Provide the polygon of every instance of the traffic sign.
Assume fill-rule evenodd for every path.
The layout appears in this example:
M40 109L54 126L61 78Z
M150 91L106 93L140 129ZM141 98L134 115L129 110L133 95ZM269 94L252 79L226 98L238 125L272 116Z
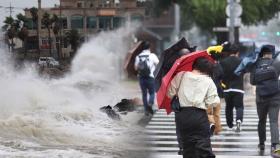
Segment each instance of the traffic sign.
M241 16L241 15L243 11L242 6L238 3L233 3L233 7L232 5L233 9L233 17L237 17ZM226 7L226 14L229 18L231 16L230 13L231 15L230 8L232 6L228 5Z
M240 0L233 0L237 3L240 3ZM227 0L228 3L230 3L230 0Z
M229 28L227 27L214 27L213 30L215 32L228 32L229 30Z
M234 18L234 26L237 27L241 26L241 18ZM226 21L226 26L229 27L230 27L230 18L227 18Z

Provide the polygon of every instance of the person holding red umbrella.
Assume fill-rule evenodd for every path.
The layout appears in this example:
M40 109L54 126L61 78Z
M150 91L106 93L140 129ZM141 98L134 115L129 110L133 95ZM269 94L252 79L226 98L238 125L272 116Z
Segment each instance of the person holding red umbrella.
M169 98L173 98L178 91L177 97L178 96L180 104L181 110L178 114L178 128L180 131L183 142L183 157L186 158L195 156L197 157L214 158L215 156L212 152L211 144L210 139L210 127L208 119L206 110L208 106L214 106L220 102L217 92L216 86L210 76L212 72L213 63L204 57L198 57L193 63L191 72L179 72L172 80L168 88L167 94Z

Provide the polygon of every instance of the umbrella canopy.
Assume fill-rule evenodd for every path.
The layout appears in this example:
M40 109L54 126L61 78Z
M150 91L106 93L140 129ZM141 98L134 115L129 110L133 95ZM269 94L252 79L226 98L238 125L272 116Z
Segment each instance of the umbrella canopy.
M132 77L137 75L137 71L134 69L134 65L136 56L140 54L143 50L143 47L144 43L145 42L141 41L137 43L135 47L133 47L133 49L129 51L126 57L124 67L125 71L127 72L129 77Z
M266 48L267 49L268 49L272 52L273 58L275 58L276 60L274 66L279 67L280 69L280 64L278 64L277 60L280 60L276 58L279 56L276 54L275 50L275 46L273 45L263 45L261 48L256 50L256 51L249 54L245 57L242 60L240 64L236 69L234 73L237 75L239 75L245 72L250 72L251 70L254 66L256 62L259 58L262 50Z
M185 38L183 38L178 41L178 42L174 44L163 52L160 57L159 62L159 63L157 66L155 72L154 70L155 80L155 85L156 91L158 90L161 84L161 81L162 79L171 68L175 61L182 56L179 51L184 48L188 49L191 52L195 51L195 48L197 47L191 47Z
M200 57L204 57L213 62L215 61L209 55L206 50L203 51L199 51L188 54L183 56L175 61L175 63L168 72L162 79L161 84L158 91L157 92L157 102L160 110L161 109L166 109L167 114L171 113L172 111L170 103L172 99L167 96L167 91L168 87L174 76L178 73L182 71L192 71L192 67L193 63L196 59Z
M273 64L273 65L279 72L280 68L280 52L276 54L275 57Z

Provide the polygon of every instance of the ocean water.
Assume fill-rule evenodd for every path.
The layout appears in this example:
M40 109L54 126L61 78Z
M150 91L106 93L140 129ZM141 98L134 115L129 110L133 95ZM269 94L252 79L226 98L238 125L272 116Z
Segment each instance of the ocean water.
M147 157L147 153L142 151L142 140L144 136L142 128L135 124L143 114L135 112L130 113L122 117L122 121L114 121L107 117L106 114L100 112L99 108L108 104L113 105L123 98L128 98L139 97L138 91L123 81L122 65L125 55L129 49L129 41L132 30L123 28L113 32L101 33L82 45L72 63L71 72L59 79L51 79L40 77L36 71L36 65L27 63L21 70L15 70L13 60L11 60L11 54L6 50L0 50L0 90L0 157L41 158L49 157L90 158Z

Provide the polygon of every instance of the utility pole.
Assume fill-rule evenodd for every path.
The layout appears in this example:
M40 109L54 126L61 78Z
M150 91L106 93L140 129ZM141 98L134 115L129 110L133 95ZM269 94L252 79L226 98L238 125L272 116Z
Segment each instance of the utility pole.
M39 58L41 54L40 55L41 51L40 49L41 43L41 35L40 37L41 29L41 17L42 19L41 12L41 0L38 0L38 13L37 11L38 16L37 27L38 41L38 48Z
M82 5L83 9L83 28L84 38L84 42L87 41L87 36L88 38L87 31L87 25L86 27L87 23L87 16L86 9L87 5L86 7L87 3L86 2L88 1L84 0L83 3L83 7Z
M174 21L175 25L174 30L175 37L175 41L176 41L179 39L180 33L180 7L176 2L174 5L175 10L174 8L175 12L174 10L175 14L175 23Z
M59 31L60 35L59 50L58 57L59 55L59 60L61 60L62 56L62 50L63 44L62 46L63 41L62 32L64 28L63 27L62 15L62 11L61 0L59 0L60 4L59 5L59 11L60 17L59 15L60 29L60 33Z
M229 33L229 39L230 43L233 43L231 44L235 43L235 39L234 34L235 36L234 21L234 17L235 19L234 14L234 7L233 9L234 5L233 7L234 3L234 0L230 0L229 2L230 10L230 18L229 16L230 20Z
M10 1L10 6L6 8L8 8L9 9L10 17L12 17L12 12L15 12L13 11L14 7L13 8Z

